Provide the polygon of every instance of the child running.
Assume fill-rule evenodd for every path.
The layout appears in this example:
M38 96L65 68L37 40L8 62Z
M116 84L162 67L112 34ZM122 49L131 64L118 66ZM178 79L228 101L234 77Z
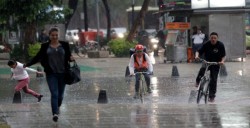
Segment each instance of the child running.
M8 65L11 69L12 75L11 73L11 78L17 80L18 82L15 88L15 93L22 90L26 93L27 93L32 95L38 99L38 102L40 102L43 96L44 95L39 94L36 92L32 90L28 87L30 80L29 76L26 70L33 72L40 73L38 74L43 74L43 73L38 71L31 68L25 67L27 68L23 68L23 64L14 60L9 60L8 63Z

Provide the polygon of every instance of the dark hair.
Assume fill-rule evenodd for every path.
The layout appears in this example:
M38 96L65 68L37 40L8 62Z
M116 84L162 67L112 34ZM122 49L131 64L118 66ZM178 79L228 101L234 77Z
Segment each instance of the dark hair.
M216 32L212 32L210 35L210 36L215 35L218 37L218 34Z
M8 66L11 66L16 64L17 62L14 60L9 60L8 62Z
M49 36L52 32L58 32L58 29L56 28L51 28L49 32Z

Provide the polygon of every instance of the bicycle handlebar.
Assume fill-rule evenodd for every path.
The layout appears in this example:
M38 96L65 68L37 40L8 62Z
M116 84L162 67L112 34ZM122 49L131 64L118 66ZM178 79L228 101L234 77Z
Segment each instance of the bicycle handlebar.
M217 62L211 62L207 61L204 59L199 58L199 60L203 62L204 63L211 65L219 65L219 63Z

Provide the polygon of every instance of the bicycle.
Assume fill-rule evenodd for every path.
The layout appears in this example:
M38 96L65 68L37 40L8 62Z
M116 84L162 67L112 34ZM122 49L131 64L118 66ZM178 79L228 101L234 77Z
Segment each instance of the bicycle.
M141 103L144 103L144 95L146 95L146 88L144 83L143 85L144 81L143 83L144 80L145 82L143 74L145 73L150 74L147 72L137 72L133 75L139 74L139 90L138 94L139 92L139 97L141 101Z
M198 86L197 91L198 89L197 100L197 104L199 104L202 97L204 94L204 101L206 105L207 103L209 92L209 88L210 76L210 72L208 72L208 68L212 65L218 65L218 62L209 62L203 59L200 59L201 62L205 64L206 69L205 70L204 76L201 79Z

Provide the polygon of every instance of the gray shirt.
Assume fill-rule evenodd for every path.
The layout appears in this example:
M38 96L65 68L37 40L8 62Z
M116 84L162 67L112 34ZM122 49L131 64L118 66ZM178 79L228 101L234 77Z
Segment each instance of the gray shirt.
M62 46L61 45L56 48L52 48L54 47L49 46L47 50L48 57L49 63L48 61L49 65L53 71L53 73L64 73L65 69L64 64L64 60L65 52Z

